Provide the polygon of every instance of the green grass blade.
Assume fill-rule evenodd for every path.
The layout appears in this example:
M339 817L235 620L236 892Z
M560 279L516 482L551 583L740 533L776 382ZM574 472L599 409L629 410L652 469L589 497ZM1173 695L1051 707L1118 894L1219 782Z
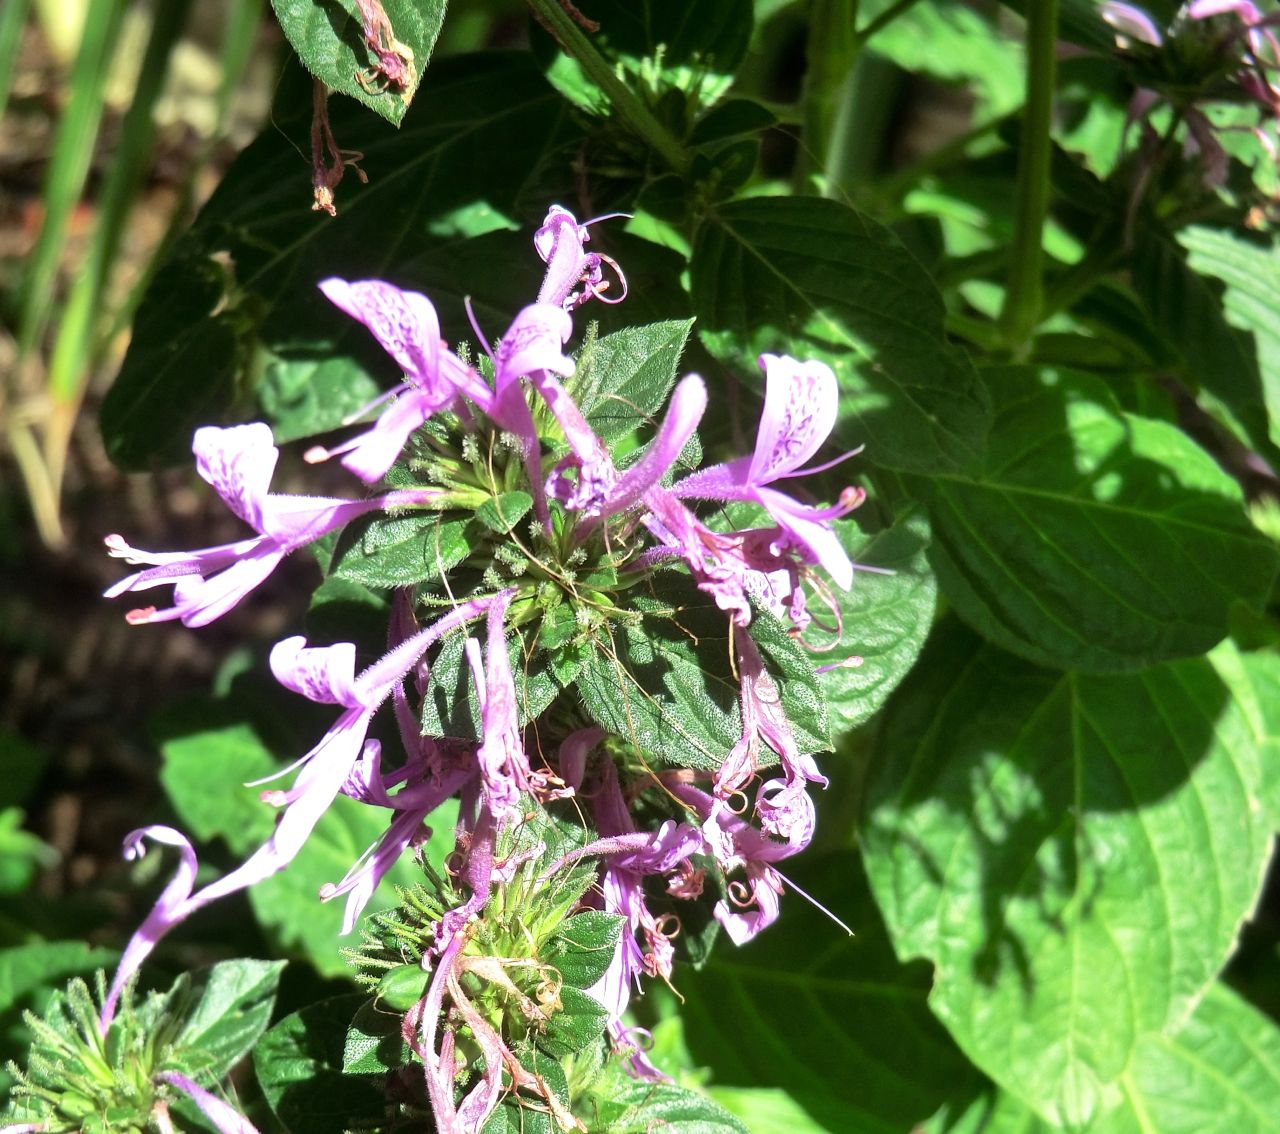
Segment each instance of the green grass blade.
M155 131L153 109L164 83L174 47L184 29L192 0L160 0L154 11L153 22L130 108L125 116L108 175L98 200L96 225L88 255L76 278L62 316L50 366L48 388L56 404L77 403L95 352L95 325L101 318L103 292L111 273L128 217L150 163Z
M120 30L125 6L120 0L99 0L88 7L79 53L72 69L69 100L59 127L43 194L44 220L23 281L19 320L19 355L25 359L41 340L50 315L59 261L63 253L69 219L83 191L103 106L107 73Z

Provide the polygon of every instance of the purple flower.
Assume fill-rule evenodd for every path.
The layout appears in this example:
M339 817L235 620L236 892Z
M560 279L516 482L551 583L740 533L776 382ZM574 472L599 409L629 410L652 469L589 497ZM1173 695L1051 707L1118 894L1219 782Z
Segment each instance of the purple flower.
M1160 47L1163 42L1163 36L1149 15L1141 8L1132 4L1110 0L1100 6L1099 13L1102 19L1117 32L1117 45L1123 49L1128 48L1132 40L1154 47Z
M569 309L582 304L593 297L607 303L620 303L627 294L626 280L616 262L607 256L585 252L584 245L590 239L589 226L597 221L590 221L580 225L569 211L558 205L553 205L534 237L535 250L549 267L538 295L539 302L550 303ZM604 278L603 267L606 263L615 271L621 287L621 294L611 298L604 297L609 284Z
M1223 78L1234 83L1240 93L1274 120L1280 120L1280 85L1272 77L1280 65L1280 39L1271 29L1277 16L1263 14L1251 0L1197 0L1183 5L1169 28L1163 33L1145 10L1132 4L1109 0L1100 7L1100 17L1116 31L1116 46L1122 51L1133 52L1135 43L1154 50L1165 48L1167 39L1179 39L1193 34L1204 40L1217 57L1210 62L1212 73L1175 80L1167 97L1176 103L1188 130L1183 145L1187 154L1200 154L1204 182L1209 188L1225 185L1230 160L1217 135L1222 130L1244 127L1217 127L1185 91L1199 86L1207 88L1194 101L1205 103L1221 96L1217 92ZM1156 135L1144 121L1163 96L1155 91L1139 88L1130 103L1128 122L1143 122L1151 150ZM1140 163L1135 198L1152 174L1151 157L1148 153ZM1260 128L1251 130L1270 155L1275 153L1274 141ZM1234 17L1238 27L1228 30L1206 22L1221 17Z
M364 747L367 731L375 712L419 662L426 650L445 634L485 612L493 600L485 596L462 603L428 627L407 638L358 675L354 672L355 646L348 642L325 647L306 647L304 637L287 638L272 649L270 663L274 675L284 686L316 702L340 705L344 711L317 744L291 767L301 769L289 790L264 792L264 801L286 808L268 841L238 868L192 895L196 864L194 852L184 836L168 827L149 827L132 833L125 842L125 856L136 857L145 851L144 836L182 849L181 868L125 949L102 1014L103 1028L110 1021L121 989L165 934L192 913L215 900L257 884L284 869L293 860L328 807L349 780Z
M505 630L505 617L508 605L515 592L510 588L493 597L488 609L485 660L481 666L476 648L468 651L481 709L483 737L476 753L487 806L496 818L508 815L518 808L520 792L529 790L531 773L522 740L518 716L518 697L510 665Z
M806 792L809 782L827 786L828 780L819 773L813 757L800 753L783 707L781 695L749 633L735 634L740 688L742 735L715 776L714 795L725 800L749 781L760 767L759 746L761 739L780 757L783 776L765 782L758 793L756 807L764 830L785 840L797 852L811 842L815 819L813 805Z
M477 774L470 750L454 750L450 742L415 735L405 749L413 754L405 767L387 776L382 772L380 741L367 740L355 767L341 788L341 793L364 803L390 809L393 816L385 834L362 855L339 883L322 886L319 897L324 901L347 894L342 934L351 932L383 877L411 846L417 846L431 834L424 826L425 819L445 801L457 794ZM393 795L389 789L403 782L404 786Z
M747 879L728 878L727 887L728 896L714 906L714 916L735 944L744 944L778 918L784 879L771 864L795 854L801 847L774 842L729 810L725 802L673 777L663 777L664 785L673 796L693 809L702 819L701 830L708 850L728 877L740 869Z
M364 324L400 367L406 382L373 405L399 394L370 429L329 450L318 447L307 453L307 460L316 461L344 453L343 465L367 484L382 479L404 447L410 435L436 412L454 404L462 393L487 412L492 406L493 394L476 371L443 347L436 311L427 297L378 280L348 281L330 277L319 284L322 291L339 308Z
M231 510L259 534L234 543L187 552L155 553L132 548L118 535L109 535L105 541L111 555L135 564L152 564L150 568L127 577L104 592L109 597L170 583L174 584L174 606L160 611L150 607L129 612L127 618L132 624L179 619L189 627L203 626L224 614L267 577L287 554L367 512L418 505L436 495L434 490L404 490L361 501L273 494L268 491L278 456L270 428L263 422L229 428L205 427L196 432L193 445L198 473L215 489Z
M806 470L799 467L811 458L827 438L837 419L838 387L834 373L820 361L802 363L786 356L762 354L759 361L766 373L766 395L754 454L697 472L679 482L675 490L678 497L753 502L764 507L781 531L773 549L780 555L795 549L809 562L821 565L837 585L848 590L853 578L853 565L830 526L830 521L846 514L861 501L861 495L847 492L836 507L822 509L804 505L768 485L777 480L823 471L828 465Z

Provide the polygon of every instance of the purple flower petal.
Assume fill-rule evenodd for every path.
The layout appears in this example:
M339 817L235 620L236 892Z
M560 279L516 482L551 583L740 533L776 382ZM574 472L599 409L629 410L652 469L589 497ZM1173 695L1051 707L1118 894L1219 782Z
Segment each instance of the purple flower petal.
M336 277L319 282L320 290L339 308L365 325L407 376L417 384L434 393L436 386L442 347L438 317L431 302L423 294L403 290L381 280L344 281Z

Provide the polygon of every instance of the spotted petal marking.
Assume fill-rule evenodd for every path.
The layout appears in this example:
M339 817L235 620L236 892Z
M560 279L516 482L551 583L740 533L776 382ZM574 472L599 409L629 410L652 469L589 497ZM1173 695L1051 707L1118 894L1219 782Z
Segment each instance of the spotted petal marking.
M270 427L263 422L227 428L205 427L197 430L193 442L193 450L199 475L216 490L232 512L259 532L263 531L263 510L278 457Z
M762 354L759 360L766 373L766 395L756 445L747 480L750 485L762 485L793 471L809 460L827 438L835 424L838 401L838 386L834 373L821 361L801 362L786 356Z
M421 293L402 290L384 281L370 280L350 282L332 278L320 282L319 287L336 306L365 325L400 367L403 373L417 384L430 388L435 384L442 349L438 316L431 302Z
M351 708L358 707L361 702L354 689L355 645L344 642L325 647L306 647L304 636L293 636L276 644L270 654L270 665L275 678L287 688L315 702L339 704Z

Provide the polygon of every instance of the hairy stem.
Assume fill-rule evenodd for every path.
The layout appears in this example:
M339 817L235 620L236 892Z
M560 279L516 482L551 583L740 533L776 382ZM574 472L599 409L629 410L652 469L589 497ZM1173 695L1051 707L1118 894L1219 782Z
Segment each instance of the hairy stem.
M638 97L618 76L558 0L528 0L529 6L535 16L570 56L577 60L589 78L605 93L614 112L677 173L684 173L688 165L688 158L680 142L669 133Z

